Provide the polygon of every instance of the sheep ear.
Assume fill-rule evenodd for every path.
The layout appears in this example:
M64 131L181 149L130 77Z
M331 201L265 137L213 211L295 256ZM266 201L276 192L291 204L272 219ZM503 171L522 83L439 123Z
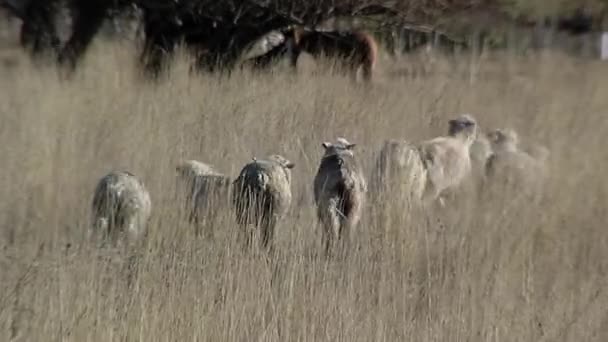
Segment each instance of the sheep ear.
M333 145L329 142L323 142L322 145L325 149L327 149Z
M285 164L286 168L290 169L294 168L295 164L292 162L287 162L286 166Z
M350 150L351 150L358 145L354 143L350 143L352 144L349 144L345 147Z

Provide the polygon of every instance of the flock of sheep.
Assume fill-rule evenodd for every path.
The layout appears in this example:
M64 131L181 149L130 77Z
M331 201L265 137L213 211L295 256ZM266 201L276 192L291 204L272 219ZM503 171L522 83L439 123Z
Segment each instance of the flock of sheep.
M433 203L444 206L444 194L459 187L467 178L476 178L485 183L503 184L510 182L526 193L540 194L546 174L547 148L538 145L527 152L520 148L517 134L511 129L498 129L486 134L478 133L478 125L471 115L463 115L449 121L448 135L414 144L403 140L388 140L379 152L371 177L370 205L382 205L382 201L388 200L395 205L408 207ZM181 162L176 169L182 184L186 186L185 201L189 221L197 226L204 220L213 218L220 206L228 203L232 205L237 223L250 243L254 232L259 232L261 245L266 248L271 247L276 226L285 216L292 202L291 185L293 162L280 155L272 155L264 159L254 159L244 166L235 181L206 164L191 160ZM368 199L368 185L357 158L354 145L342 137L333 142L323 142L324 151L313 186L318 218L322 226L326 252L333 250L337 243L344 243L360 221L365 204ZM151 211L150 195L140 180L128 171L110 172L100 180L96 188L92 204L92 225L90 231L91 235L114 243L120 240L137 241L144 236Z

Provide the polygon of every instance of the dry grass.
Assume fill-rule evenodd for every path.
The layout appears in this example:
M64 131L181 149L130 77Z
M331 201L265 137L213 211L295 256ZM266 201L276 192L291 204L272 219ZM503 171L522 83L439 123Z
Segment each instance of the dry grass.
M22 64L2 71L0 83L0 159L4 162L0 174L0 340L36 341L51 340L110 340L365 341L604 341L608 339L608 234L606 230L608 189L603 170L608 166L607 137L608 73L605 65L553 55L521 58L506 55L489 57L481 61L436 59L432 67L415 59L400 61L410 76L390 78L387 66L372 89L350 86L348 77L303 72L295 78L285 74L189 77L183 60L175 66L169 78L157 85L145 84L133 73L131 50L97 45L89 55L83 69L71 82L60 81L52 70ZM462 112L472 112L484 128L509 126L551 147L553 173L546 198L536 205L510 196L482 200L471 191L439 213L385 211L380 225L366 213L349 260L328 262L321 256L320 232L312 204L312 182L322 151L320 143L342 135L356 143L367 175L384 138L425 139L445 132L447 118ZM295 162L293 208L277 230L277 253L268 260L263 253L243 252L235 238L237 230L229 210L221 216L212 237L194 237L194 230L179 216L175 196L175 162L187 157L214 164L221 171L234 175L250 158L279 152ZM154 211L145 247L130 254L95 250L84 241L90 201L97 179L112 169L127 169L141 177L152 194ZM427 73L413 73L425 65Z

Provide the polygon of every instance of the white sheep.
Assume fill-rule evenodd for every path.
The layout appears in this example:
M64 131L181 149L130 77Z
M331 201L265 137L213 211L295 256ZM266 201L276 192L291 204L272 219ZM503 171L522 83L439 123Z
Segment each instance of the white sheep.
M424 193L425 200L432 200L439 199L442 203L441 195L444 191L455 188L460 185L463 180L471 174L471 166L470 149L477 136L477 125L475 120L472 116L465 114L449 121L448 135L443 137L438 137L421 143L419 147L421 158L427 172L427 180Z
M181 162L177 165L176 170L180 179L186 187L185 191L186 193L185 208L190 222L197 226L197 233L199 223L204 219L213 219L221 204L227 204L230 193L231 179L223 174L217 171L210 165L194 160L186 160Z
M375 166L372 171L372 194L374 203L391 204L400 208L404 206L408 206L421 201L427 181L427 172L422 160L417 146L404 140L388 140L384 144L376 160Z
M526 194L534 195L538 195L542 189L543 184L547 174L546 163L549 153L547 148L537 145L533 146L531 155L520 149L519 144L519 138L516 132L511 129L496 129L488 134L488 138L492 145L493 153L488 160L486 164L486 173L487 185L510 185L515 187Z

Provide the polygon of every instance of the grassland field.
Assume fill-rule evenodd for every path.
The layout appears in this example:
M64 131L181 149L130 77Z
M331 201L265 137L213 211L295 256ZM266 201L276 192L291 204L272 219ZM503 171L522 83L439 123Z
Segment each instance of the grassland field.
M53 68L28 62L25 56L0 68L0 190L0 341L604 341L608 340L608 186L605 171L608 166L608 66L604 63L547 52L524 57L506 53L455 57L414 55L391 59L382 54L373 86L353 85L348 77L331 73L305 58L296 76L279 67L271 73L236 72L229 76L190 74L188 58L181 54L166 77L154 85L139 76L132 47L97 42L72 80L64 80ZM551 149L549 183L539 203L525 201L515 192L489 199L465 186L441 211L411 212L397 208L379 208L369 202L349 257L342 261L324 259L312 196L312 181L322 153L321 142L343 136L358 144L357 153L367 176L383 140L397 138L418 141L445 134L447 119L464 112L474 114L482 128L514 127L526 142L538 142ZM275 254L243 251L230 209L224 207L219 222L205 228L214 234L198 238L180 213L174 165L183 158L205 161L233 177L253 156L259 157L278 152L293 160L293 207L277 229ZM144 181L152 196L153 212L146 240L140 249L132 252L97 250L85 242L91 197L97 180L110 170L130 170ZM382 225L373 219L375 213L385 215Z

